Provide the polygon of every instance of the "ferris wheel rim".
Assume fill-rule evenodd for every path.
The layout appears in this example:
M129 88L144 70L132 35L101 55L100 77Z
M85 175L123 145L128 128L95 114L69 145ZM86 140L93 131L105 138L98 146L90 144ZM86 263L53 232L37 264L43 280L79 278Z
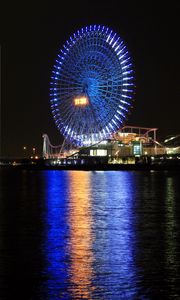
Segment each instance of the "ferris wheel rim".
M52 71L52 80L50 90L52 113L56 124L61 133L75 143L80 145L91 144L109 136L124 124L133 98L134 86L133 80L134 80L132 65L132 61L130 57L125 44L121 37L108 27L100 25L89 25L75 32L63 46L57 59ZM82 93L83 87L87 85L86 94L91 110L80 109L72 105L72 97L75 97ZM77 51L76 56L73 56L71 52L75 52L77 45L84 46ZM90 128L88 128L84 118L89 118ZM83 62L86 62L86 68L83 69ZM79 125L75 120L79 118ZM71 62L71 69L68 68ZM106 67L103 68L103 62ZM117 62L120 64L116 67Z

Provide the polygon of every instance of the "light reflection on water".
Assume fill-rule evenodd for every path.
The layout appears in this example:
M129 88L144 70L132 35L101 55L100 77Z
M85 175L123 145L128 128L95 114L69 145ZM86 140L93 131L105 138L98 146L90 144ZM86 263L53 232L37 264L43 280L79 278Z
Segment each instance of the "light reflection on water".
M166 178L165 205L165 233L164 231L165 237L165 262L166 276L166 280L169 286L169 292L172 298L176 293L175 288L176 284L178 284L176 277L177 273L179 272L178 267L176 260L177 260L178 244L178 226L176 221L179 216L177 215L178 211L176 211L175 202L175 188L174 183L171 177ZM179 274L179 278L180 280L180 276Z
M92 248L93 240L92 223L93 225L92 212L91 185L90 178L90 173L86 172L69 172L69 190L68 219L70 230L69 237L68 250L70 257L69 273L70 277L69 291L74 299L80 299L78 298L88 299L92 299L93 283L93 253Z
M136 283L136 268L134 260L135 250L135 239L133 210L133 178L131 173L126 173L120 172L117 177L116 172L105 172L100 174L96 173L93 177L92 184L93 188L92 195L93 200L94 226L94 232L96 237L94 243L94 250L96 261L95 267L96 280L98 288L100 288L101 292L97 291L95 300L99 298L99 296L106 299L118 299L118 297L130 299L136 295L135 284L138 291Z
M67 290L67 285L68 275L67 271L68 261L68 253L66 253L67 235L68 237L69 228L67 220L67 204L68 200L67 185L68 185L67 178L67 173L62 174L55 171L51 172L45 172L45 193L46 203L43 222L45 227L45 238L44 242L42 246L42 250L45 258L45 267L43 273L45 279L41 288L40 295L43 295L42 299L63 299L64 292Z
M76 299L118 299L118 297L124 297L132 300L138 290L136 268L134 259L136 243L134 222L133 205L134 190L132 174L127 172L119 172L119 176L114 172L82 172L71 171L63 174L57 172L47 173L47 239L45 247L45 252L47 264L47 271L49 278L47 283L48 287L49 299L56 299L60 297Z
M168 172L129 172L109 171L103 172L65 171L44 171L40 172L0 170L0 293L0 299L36 300L81 299L110 300L126 299L131 300L148 299L180 299L180 261L179 257L180 249L180 195L179 174Z

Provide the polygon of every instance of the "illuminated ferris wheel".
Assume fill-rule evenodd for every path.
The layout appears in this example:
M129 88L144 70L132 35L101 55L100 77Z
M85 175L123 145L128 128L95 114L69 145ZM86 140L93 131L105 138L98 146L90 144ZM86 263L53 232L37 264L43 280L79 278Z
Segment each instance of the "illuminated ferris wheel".
M52 112L56 125L65 138L75 145L80 146L88 146L108 138L123 125L131 106L134 90L132 62L126 46L120 36L119 36L109 28L105 26L90 25L75 32L63 46L58 55L53 69L51 78L50 97Z

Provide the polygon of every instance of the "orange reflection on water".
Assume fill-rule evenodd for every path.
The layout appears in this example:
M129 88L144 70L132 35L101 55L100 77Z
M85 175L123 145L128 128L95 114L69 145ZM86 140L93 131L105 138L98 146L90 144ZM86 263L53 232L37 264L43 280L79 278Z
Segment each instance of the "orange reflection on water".
M92 246L93 239L92 230L92 218L91 205L90 174L89 172L77 171L72 171L69 173L70 185L70 195L69 212L70 236L70 242L69 246L71 261L70 271L71 277L71 291L74 297L77 297L83 299L92 299L91 293L93 289L92 282L92 277L93 273L92 268L93 259Z

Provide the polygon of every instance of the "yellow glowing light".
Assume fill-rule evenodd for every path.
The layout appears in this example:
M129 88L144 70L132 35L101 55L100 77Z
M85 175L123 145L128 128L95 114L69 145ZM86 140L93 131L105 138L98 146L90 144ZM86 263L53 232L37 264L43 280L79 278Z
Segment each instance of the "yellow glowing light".
M83 106L88 105L88 101L87 97L78 97L74 99L74 105L77 106Z

